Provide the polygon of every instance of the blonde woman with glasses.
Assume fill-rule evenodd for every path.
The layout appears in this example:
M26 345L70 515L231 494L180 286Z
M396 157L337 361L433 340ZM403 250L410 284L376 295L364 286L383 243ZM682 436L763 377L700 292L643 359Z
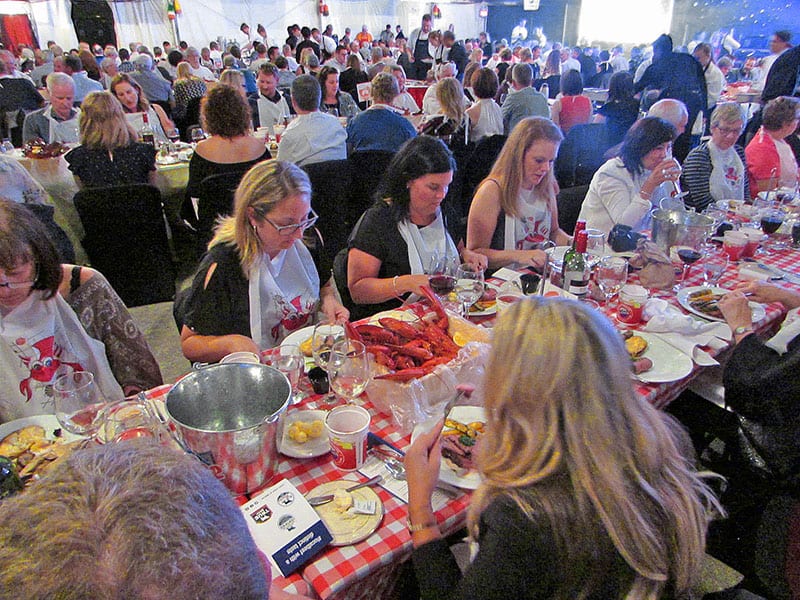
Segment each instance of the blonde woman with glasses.
M314 256L303 241L305 231L313 228L318 218L310 206L311 186L307 175L296 165L285 161L269 160L257 164L246 173L235 193L234 214L221 220L189 290L176 301L176 318L182 322L181 338L183 354L191 361L216 362L227 354L238 351L255 352L278 345L288 333L311 323L319 309L330 321L345 321L350 314L336 299L330 276L331 269L319 255Z
M687 597L697 581L703 559L709 508L719 506L682 451L691 445L678 423L636 395L631 384L631 363L620 336L603 316L571 300L527 300L517 303L499 319L484 383L486 422L478 451L477 465L483 481L473 497L467 518L471 537L479 545L477 554L462 576L441 534L429 499L439 477L441 423L415 440L406 456L409 490L408 515L414 549L412 557L423 599L466 598L531 598L646 599Z

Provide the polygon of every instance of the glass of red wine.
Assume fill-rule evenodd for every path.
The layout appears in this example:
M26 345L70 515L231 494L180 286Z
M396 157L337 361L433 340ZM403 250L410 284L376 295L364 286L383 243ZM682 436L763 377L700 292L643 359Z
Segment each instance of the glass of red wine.
M682 247L677 250L677 253L683 264L683 268L680 282L674 287L674 291L678 291L684 287L685 281L692 264L693 264L702 258L702 253L697 249L689 247Z
M443 256L435 255L430 259L426 273L429 275L429 284L434 293L441 298L446 298L455 290L455 273L458 267L459 263L457 256Z
M783 223L784 219L784 214L781 210L766 210L761 213L760 222L762 230L770 239L761 251L766 255L772 254L772 250L777 250L782 249L779 243L776 239L776 233Z

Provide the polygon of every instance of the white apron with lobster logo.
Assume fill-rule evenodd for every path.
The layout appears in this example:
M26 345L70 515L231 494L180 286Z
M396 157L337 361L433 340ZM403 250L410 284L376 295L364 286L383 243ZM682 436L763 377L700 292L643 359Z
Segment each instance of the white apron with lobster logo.
M57 376L75 370L92 371L98 389L106 401L122 400L123 391L115 379L105 354L104 344L90 337L80 323L76 314L59 294L45 302L42 291L34 290L25 301L5 316L0 316L0 423L33 415L54 413L52 386Z

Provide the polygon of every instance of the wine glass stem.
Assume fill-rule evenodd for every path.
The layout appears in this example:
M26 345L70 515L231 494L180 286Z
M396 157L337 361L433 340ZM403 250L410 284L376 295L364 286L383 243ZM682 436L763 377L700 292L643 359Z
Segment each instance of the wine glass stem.
M690 268L690 264L687 263L683 265L683 269L682 274L680 285L679 287L683 287L684 286L686 277L688 272Z

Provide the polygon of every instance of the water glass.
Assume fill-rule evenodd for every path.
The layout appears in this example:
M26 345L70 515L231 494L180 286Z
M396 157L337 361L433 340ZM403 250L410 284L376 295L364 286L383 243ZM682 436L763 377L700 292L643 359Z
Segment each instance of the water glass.
M153 415L145 402L134 400L118 402L108 408L104 421L103 442L108 443L115 443L127 440L145 438L159 440L161 429L159 420Z
M62 375L56 379L53 385L55 412L59 423L68 431L76 435L93 436L98 432L103 420L103 411L104 403L95 384L93 373L86 371L73 371Z
M598 265L596 273L596 280L604 295L606 303L616 294L627 281L628 269L628 262L625 258L608 256L602 258Z
M286 376L290 384L292 392L292 404L297 404L303 399L298 390L299 381L304 371L305 364L305 360L299 346L291 344L283 344L283 345L273 348L264 353L263 357L264 363L277 369Z
M716 252L707 255L702 259L700 264L704 281L704 286L717 286L722 276L728 265L729 261L728 255L723 252Z
M484 275L482 269L477 269L472 265L465 263L458 267L456 274L455 289L457 297L462 304L462 313L465 318L468 317L470 307L483 295L484 289Z
M605 256L605 233L596 229L586 229L587 235L587 253L599 257Z

